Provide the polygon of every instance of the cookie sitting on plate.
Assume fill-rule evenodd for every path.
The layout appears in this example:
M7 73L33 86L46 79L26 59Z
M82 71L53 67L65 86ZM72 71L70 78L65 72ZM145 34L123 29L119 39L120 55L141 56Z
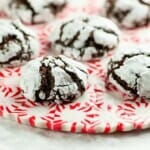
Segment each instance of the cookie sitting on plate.
M49 22L50 21L57 15L57 13L61 12L62 10L66 5L66 0L3 0L1 1L5 1L2 8L3 10L9 17L16 18L20 19L22 22L30 24L37 23Z
M121 91L129 95L133 95L150 99L150 52L149 48L145 47L139 47L141 48L134 47L129 48L123 49L119 51L113 56L108 65L108 80L113 84Z
M87 76L88 78L86 67L82 64L64 56L56 56L58 57L46 56L48 57L38 58L27 63L23 69L22 75L21 77L20 86L22 90L25 97L33 101L40 102L48 101L49 102L53 102L58 104L63 103L69 103L73 101L84 93L86 89L87 83Z
M28 61L33 58L37 57L39 53L39 42L37 37L35 33L30 29L22 24L20 21L16 20L13 21L9 20L1 19L0 22L0 66L15 66L23 64L23 63Z
M119 43L119 39L120 33L118 27L110 20L109 19L98 16L92 16L84 15L82 14L81 16L70 18L62 22L58 23L57 27L53 29L52 33L50 36L50 41L52 44L52 50L57 53L59 54L63 54L69 57L71 57L78 60L82 60L83 61L96 59L102 57L110 51L114 50L118 45Z
M129 28L132 28L140 26L147 25L150 23L150 1L148 0L106 0L106 6L105 4L106 10L106 16L110 18L122 26Z

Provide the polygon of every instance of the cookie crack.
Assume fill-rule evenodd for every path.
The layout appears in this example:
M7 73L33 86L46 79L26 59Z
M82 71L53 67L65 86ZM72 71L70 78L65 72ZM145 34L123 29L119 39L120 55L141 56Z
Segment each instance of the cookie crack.
M95 58L99 56L103 56L105 52L109 51L115 48L115 47L110 48L107 46L102 45L104 44L98 44L95 42L94 35L93 35L95 31L95 29L104 31L105 33L112 34L116 37L119 44L119 36L112 30L105 29L101 27L99 27L93 26L94 29L92 30L87 39L84 43L84 46L82 48L78 48L78 49L80 52L79 56L82 57L85 53L85 48L90 47L94 47L98 50L96 54L92 54L92 57ZM71 21L65 23L61 25L60 30L59 39L55 41L57 42L55 43L62 45L64 47L68 46L69 47L73 49L74 48L76 48L72 45L78 40L79 35L80 37L81 32L80 30L71 38L67 44L66 45L65 41L62 41L63 31L65 27L66 26L71 23L73 22L73 20L69 20ZM85 26L82 27L85 28ZM84 22L83 19L82 21Z
M3 51L4 54L6 50L7 52L8 50L9 49L5 49L6 44L10 42L16 40L14 41L19 42L19 40L15 38L17 37L14 35L7 35L9 36L4 36L2 39L1 43L0 44L0 50Z
M142 53L136 53L131 55L127 55L127 54L122 57L122 60L118 61L114 61L112 62L116 65L118 65L112 69L119 69L123 64L127 58L135 57L136 56L141 55L148 56L149 58L150 55L145 55L147 54L140 52ZM111 62L110 63L111 65Z
M122 67L127 58L131 58L139 55L143 55L149 57L150 57L150 55L147 55L141 52L141 53L134 54L130 55L125 55L122 59L121 61L114 61L114 62L111 60L108 65L110 65L110 69L108 69L108 73L107 71L108 76L112 75L113 79L118 82L120 86L126 90L129 91L135 95L137 95L137 81L140 76L141 75L135 74L137 78L135 82L134 89L129 86L128 86L127 82L121 79L122 78L118 76L115 71L121 67L121 65ZM116 67L113 67L114 64Z
M139 77L140 79L140 75L136 73L135 75L136 77L135 81L134 88L136 95L138 92L137 88L138 82Z
M22 63L23 60L28 59L26 56L22 57L23 52L24 48L23 48L21 40L16 37L16 35L9 35L5 37L3 37L3 40L1 44L0 43L0 48L3 49L3 54L7 51L9 50L5 48L6 43L9 43L10 41L18 43L20 46L20 51L16 53L16 55L10 58L6 61L4 62L0 62L1 65L3 65L13 62L11 61L20 60Z
M25 54L26 53L28 55L28 59L26 60L30 60L31 56L33 52L32 52L30 43L29 42L29 37L33 37L32 36L26 33L17 26L16 24L12 23L13 27L21 33L22 33L23 36L25 40L27 47L28 45L27 52L25 52L25 48L24 50L23 45L22 47ZM21 43L21 45L22 45L22 44Z
M50 93L53 89L55 84L55 79L52 74L51 68L49 65L48 67L43 63L44 59L43 61L42 59L41 64L39 71L41 76L41 84L39 88L40 89L35 92L36 99L39 103L40 102L44 100L48 99L49 95L50 97ZM40 97L41 91L43 95L44 93L44 97L42 98Z
M121 23L124 19L131 11L131 9L123 10L118 9L118 11L114 11L116 3L117 3L117 0L108 0L106 7L107 7L108 4L108 8L106 10L106 15L109 17L111 17L113 14L117 20Z
M65 68L68 67L69 67L67 63L66 62L61 59L63 58L58 57L56 58L63 62L65 66L63 68L70 77L71 77L72 81L74 81L75 82L77 86L79 91L82 93L86 90L85 89L82 83L82 80L78 78L78 75L76 73L72 72ZM61 66L61 68L62 68L62 67Z
M138 0L140 3L145 5L149 7L150 7L150 1L149 3L144 1L145 0Z
M47 8L51 10L49 11L51 11L53 15L55 15L59 12L66 6L66 2L60 5L58 5L52 2L50 2L50 3L44 6L44 8Z
M75 94L71 95L67 95L67 99L65 101L64 97L66 97L66 94L60 93L60 89L59 88L55 89L54 87L62 87L69 86L69 84L57 85L55 85L55 79L53 75L52 74L52 68L50 67L51 63L53 67L58 67L64 70L71 78L76 84L78 88L78 89L82 94L85 90L85 89L83 85L82 80L78 78L77 74L72 72L67 69L68 66L69 68L68 64L59 57L56 57L56 59L61 61L64 65L65 66L60 66L53 60L49 61L48 66L47 68L47 65L46 67L44 61L48 58L44 58L41 62L40 73L42 79L41 80L41 86L38 88L41 89L35 92L37 93L35 93L37 101L40 102L44 100L51 100L49 101L54 102L56 100L63 101L63 103L68 102L70 101L68 100L73 100L76 96ZM41 100L40 95L41 91L45 96L43 100L42 98ZM53 95L51 95L51 92L53 92Z
M14 0L11 2L10 1L9 7L11 8L13 4L13 3L17 3L17 7L18 9L19 5L23 5L27 7L25 8L31 10L31 14L32 12L31 16L32 14L31 21L33 24L34 22L34 17L39 13L35 12L34 8L33 8L28 0L16 0L18 1ZM21 18L20 17L20 19L21 19Z
M85 49L87 47L93 47L94 44L94 46L97 50L97 52L92 54L92 57L95 58L98 56L103 56L104 54L105 53L106 53L108 49L110 50L112 50L107 47L109 46L105 46L101 44L97 44L94 39L94 31L92 31L89 36L87 40L85 42L85 46L81 49ZM83 56L85 54L83 53L82 52L80 56ZM84 50L83 52L85 52Z
M127 8L126 10L120 9L122 8L115 9L116 7L116 2L117 4L118 0L108 0L106 4L106 16L110 17L114 17L119 23L122 23L124 21L124 17L125 19L128 15L129 14L130 16L130 11L131 13L134 8L130 9L132 8ZM137 1L140 5L144 5L148 7L149 9L148 13L147 14L143 19L143 20L140 21L142 22L136 21L136 19L133 20L133 22L134 27L140 27L142 25L148 25L150 21L150 3L143 0L137 0Z
M88 47L94 47L98 50L95 55L93 52L92 57L95 58L99 56L103 56L105 52L107 52L108 49L109 51L113 49L114 49L114 47L110 48L107 46L102 45L104 44L97 44L94 39L94 35L93 35L95 31L94 29L89 35L87 39L84 43L84 47L78 48L78 49L80 52L80 57L82 57L85 53L85 48ZM63 31L65 26L73 22L73 20L70 20L72 21L63 24L60 29L60 33L59 35L60 39L56 40L56 43L61 45L65 47L67 46L73 49L74 48L76 48L72 45L78 40L78 38L81 33L81 31L78 31L70 40L66 45L65 42L66 41L62 41ZM112 34L116 36L117 38L118 43L119 41L119 37L114 31L105 29L98 27L94 26L92 27L98 30L102 30L107 33L110 34ZM85 28L84 25L83 28Z
M106 14L109 18L114 9L115 8L116 0L108 0L106 4L106 9L107 7L106 12Z
M119 42L119 38L118 34L114 32L114 31L110 29L106 29L101 27L93 26L95 29L101 30L106 33L111 34L112 34L117 37L118 42Z

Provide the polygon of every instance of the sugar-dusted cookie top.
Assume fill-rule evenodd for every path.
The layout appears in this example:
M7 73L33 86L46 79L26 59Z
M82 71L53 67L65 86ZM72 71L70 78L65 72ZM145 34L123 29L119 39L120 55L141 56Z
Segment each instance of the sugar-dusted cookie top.
M28 63L24 68L22 74L21 81L20 85L24 93L24 96L29 99L35 101L39 102L46 101L58 103L67 103L71 102L83 94L86 89L87 83L87 74L86 67L82 64L64 56L53 57L51 56L47 56L47 57L35 59Z
M148 0L106 0L106 16L107 16L112 19L116 22L122 26L129 28L132 28L140 26L147 25L150 23L150 1Z
M31 24L32 23L39 23L48 22L55 18L56 14L60 12L64 8L66 4L66 0L6 0L6 2L3 8L4 10L8 15L9 16L13 18L19 18L22 22Z
M81 15L82 16L72 18L62 22L55 28L50 36L50 42L52 42L52 49L56 52L73 58L79 60L89 60L98 58L103 56L108 52L114 49L118 46L119 42L119 30L115 24L111 21L108 19L99 16L95 16Z
M150 52L148 48L143 48L139 47L141 48L132 48L126 49L119 51L113 56L108 65L108 77L110 82L111 82L122 91L130 95L134 95L142 97L150 98L150 79L149 81L150 73Z
M9 20L5 20L1 19L0 22L0 65L14 65L14 66L22 64L24 62L28 61L33 58L37 56L39 52L39 42L35 33L30 29L21 24L18 20L13 21Z

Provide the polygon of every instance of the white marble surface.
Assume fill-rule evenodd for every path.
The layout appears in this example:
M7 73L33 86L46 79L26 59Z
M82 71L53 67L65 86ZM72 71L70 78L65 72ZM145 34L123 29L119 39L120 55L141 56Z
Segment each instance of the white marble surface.
M59 132L55 132L42 129L34 128L18 124L12 121L7 120L0 118L0 150L99 150L97 149L106 150L131 150L129 149L136 150L149 150L150 148L150 130L131 132L127 133L123 133L107 134L108 135L100 134L97 135L79 134L63 133Z

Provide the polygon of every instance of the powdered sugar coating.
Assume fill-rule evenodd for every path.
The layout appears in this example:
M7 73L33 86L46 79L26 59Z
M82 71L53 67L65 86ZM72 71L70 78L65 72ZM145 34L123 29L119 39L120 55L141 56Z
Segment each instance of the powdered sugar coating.
M114 49L118 46L119 42L119 37L120 33L118 28L117 27L114 23L107 19L102 17L96 16L81 15L80 17L76 17L66 20L62 22L55 28L50 36L50 42L52 42L52 48L55 52L60 53L78 60L88 60L98 58L103 56L109 51Z
M39 45L37 37L35 33L31 30L23 25L17 20L13 21L0 19L0 65L13 65L15 66L23 63L24 62L29 60L37 56L39 52Z
M10 16L14 18L19 18L22 22L27 23L37 23L48 22L52 20L58 12L59 12L64 8L66 4L66 0L6 0L5 4L3 8L6 13Z
M36 59L29 62L23 69L20 85L20 86L24 93L24 96L29 99L33 101L48 101L58 103L67 103L72 101L78 97L82 95L86 88L87 84L87 74L86 67L80 63L68 58L64 56L53 57L51 56L46 56L48 57L40 58Z
M21 79L20 86L23 90L24 92L24 96L28 98L28 99L35 100L35 91L39 89L41 80L41 77L39 73L39 69L41 64L40 65L41 58L36 58L38 59L35 59L29 62L23 67L22 71L22 75Z
M130 95L136 95L142 97L150 98L150 87L149 89L150 83L150 79L149 81L150 73L150 53L148 48L144 47L143 48L141 47L134 49L133 46L130 50L130 48L126 50L126 49L123 51L119 51L113 56L108 65L108 73L109 81L112 83L122 91Z
M138 27L136 26L148 25L146 24L150 23L150 2L146 0L107 0L106 3L106 15L112 19L116 22L125 27L129 28Z

